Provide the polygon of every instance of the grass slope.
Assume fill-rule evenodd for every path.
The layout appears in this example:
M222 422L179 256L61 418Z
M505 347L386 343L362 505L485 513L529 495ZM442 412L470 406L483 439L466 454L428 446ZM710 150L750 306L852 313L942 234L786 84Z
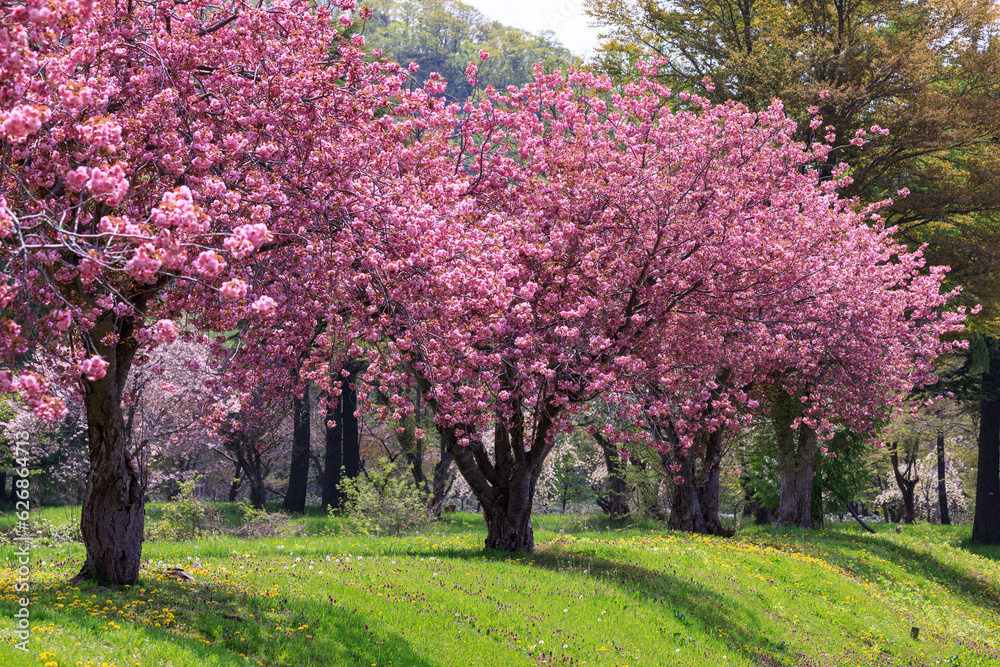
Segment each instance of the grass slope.
M921 525L869 536L846 524L814 532L777 531L753 527L727 539L664 532L650 523L611 531L601 520L554 516L536 518L537 553L519 558L481 551L485 531L480 517L461 513L433 525L421 535L379 539L340 534L337 519L303 518L304 536L280 539L214 538L181 543L150 542L145 545L143 577L136 586L86 593L63 582L78 570L83 550L77 543L33 550L32 648L27 656L13 649L13 547L0 547L0 665L170 666L221 665L505 666L512 665L1000 665L1000 550L967 548L968 528ZM176 564L194 575L195 582L179 582L163 572ZM919 639L911 639L912 626L920 627Z

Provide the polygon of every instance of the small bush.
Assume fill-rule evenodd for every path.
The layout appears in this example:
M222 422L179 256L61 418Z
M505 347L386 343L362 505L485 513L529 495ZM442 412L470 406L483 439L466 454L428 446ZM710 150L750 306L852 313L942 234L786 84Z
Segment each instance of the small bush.
M82 543L83 539L79 519L71 519L61 523L57 523L42 517L32 519L30 526L30 532L34 546L55 546L59 544L73 542Z
M217 521L216 512L210 505L198 499L196 493L197 478L180 483L180 491L175 500L164 504L161 509L161 518L150 527L149 538L179 541L192 539L215 532Z
M245 499L236 505L240 518L240 525L231 532L235 535L254 538L263 537L274 537L288 534L292 532L290 518L281 512L270 512L265 509L255 509L249 501Z
M382 457L375 467L355 479L346 479L339 485L344 497L343 507L354 530L370 536L397 536L427 523L433 519L429 512L426 494L417 487L408 473L405 465L401 465Z

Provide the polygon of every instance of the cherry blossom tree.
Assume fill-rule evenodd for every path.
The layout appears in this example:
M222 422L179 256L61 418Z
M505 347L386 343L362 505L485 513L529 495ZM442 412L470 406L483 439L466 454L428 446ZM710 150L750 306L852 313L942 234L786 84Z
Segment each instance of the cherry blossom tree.
M171 342L177 334L177 315L208 313L210 321L260 323L277 312L276 284L255 253L297 253L299 268L310 255L337 258L305 243L304 228L320 224L327 233L342 221L343 191L370 155L386 148L381 140L392 118L375 119L374 109L399 88L399 77L385 76L382 63L364 64L361 52L340 39L338 30L352 22L348 12L338 19L327 4L282 0L264 5L241 0L176 2L43 2L31 0L2 4L4 39L0 41L0 131L4 139L3 198L0 202L0 302L5 314L0 331L0 390L19 393L36 415L59 419L67 410L51 387L80 384L89 428L90 466L81 522L88 556L80 575L120 584L136 581L141 547L145 483L126 446L122 399L135 355L142 346ZM31 359L50 359L56 373L44 376Z
M372 369L382 382L399 388L394 405L399 414L407 412L406 392L414 381L436 413L436 424L487 518L487 547L528 552L534 547L530 518L537 481L557 433L570 427L569 416L591 398L607 393L638 426L653 420L669 423L684 455L700 431L712 432L734 418L740 406L757 407L745 388L769 382L805 400L806 411L794 421L823 436L833 416L859 427L872 424L899 393L930 377L931 360L947 346L939 337L960 327L961 314L937 312L949 295L940 294L941 268L922 273L922 257L894 243L871 207L859 210L835 194L845 175L823 182L809 166L830 150L824 143L806 149L792 139L796 123L786 118L779 102L760 113L671 90L646 78L611 93L608 81L585 73L537 73L535 83L503 93L488 89L486 102L466 106L458 139L396 161L406 188L382 193L354 229L364 237L363 269L370 340L389 338L388 354L375 350ZM618 446L649 440L638 430L614 435ZM481 439L491 423L495 437L492 456ZM640 401L613 398L639 392Z

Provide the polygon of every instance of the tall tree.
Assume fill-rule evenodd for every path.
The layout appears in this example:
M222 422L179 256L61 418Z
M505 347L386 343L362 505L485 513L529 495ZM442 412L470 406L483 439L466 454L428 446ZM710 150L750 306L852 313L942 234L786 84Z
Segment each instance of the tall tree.
M6 3L0 9L10 39L0 44L0 58L7 64L0 75L4 172L0 177L0 306L5 314L0 341L0 391L18 391L37 414L54 420L66 409L48 388L51 381L80 388L88 421L90 465L80 524L87 553L81 576L125 585L138 577L144 521L145 481L141 467L128 450L122 399L137 351L153 342L169 342L178 331L170 315L203 314L218 321L260 323L273 315L279 302L271 294L247 298L258 276L266 283L271 273L253 268L255 251L282 249L284 264L316 263L318 247L301 242L306 226L319 225L327 237L343 209L349 182L394 133L373 128L376 99L397 94L382 67L364 65L360 52L341 42L327 5L285 0L267 5L237 0L221 7L201 0L183 3L94 1L24 11L23 5ZM44 357L60 359L60 373L44 378L36 361ZM340 56L330 61L329 48L337 42Z

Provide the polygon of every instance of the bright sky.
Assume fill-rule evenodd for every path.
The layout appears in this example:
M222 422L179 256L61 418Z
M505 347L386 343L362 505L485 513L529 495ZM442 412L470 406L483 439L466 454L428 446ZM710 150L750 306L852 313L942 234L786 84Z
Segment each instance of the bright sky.
M588 26L590 19L583 11L583 0L462 0L476 8L491 19L499 21L504 24L523 29L533 33L542 30L551 30L564 45L577 55L588 56L597 44L598 30Z

